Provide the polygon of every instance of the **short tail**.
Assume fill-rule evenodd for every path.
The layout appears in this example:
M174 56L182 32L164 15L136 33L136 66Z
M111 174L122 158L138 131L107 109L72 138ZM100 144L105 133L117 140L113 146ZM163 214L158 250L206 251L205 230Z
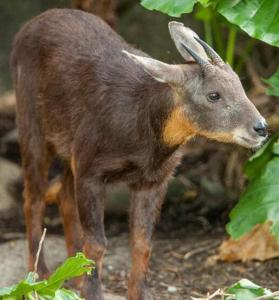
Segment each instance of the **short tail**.
M62 183L61 176L57 176L57 177L50 181L48 188L45 194L44 201L45 199L46 204L51 204L58 203L59 201L59 194L62 188Z

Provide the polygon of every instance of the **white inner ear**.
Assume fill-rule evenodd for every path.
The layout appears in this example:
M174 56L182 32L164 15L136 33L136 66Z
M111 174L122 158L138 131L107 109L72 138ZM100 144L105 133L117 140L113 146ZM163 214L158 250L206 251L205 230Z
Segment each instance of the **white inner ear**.
M121 51L127 55L138 64L142 66L143 66L144 70L149 74L155 79L160 82L169 83L178 83L179 80L181 80L182 72L180 68L178 66L172 65L167 64L154 59L148 57L138 56L128 52L124 50Z

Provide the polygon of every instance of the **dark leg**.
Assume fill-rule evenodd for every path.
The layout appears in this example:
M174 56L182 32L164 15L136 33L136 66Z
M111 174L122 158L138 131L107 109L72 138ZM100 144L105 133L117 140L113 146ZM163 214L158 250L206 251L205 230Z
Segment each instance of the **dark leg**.
M104 185L102 182L91 177L80 177L76 174L75 185L75 193L78 205L79 213L84 236L84 244L83 248L85 255L89 258L94 260L96 264L96 267L92 276L87 276L84 281L82 292L83 297L88 300L102 300L104 299L101 280L103 259L105 252L107 243L105 235L104 224L104 210L105 190Z
M58 199L60 212L61 216L63 216L63 221L64 233L68 252L68 256L74 256L78 252L82 251L82 243L83 245L82 236L82 231L79 216L77 205L74 195L74 187L73 176L71 170L67 169L64 174L62 181L62 185L58 195Z
M25 142L27 143L22 143L22 158L24 181L24 208L26 228L29 248L29 270L33 271L37 252L42 234L42 227L45 208L44 195L48 184L47 180L50 158L49 154L43 142L38 138L35 145L31 142L35 140L34 138ZM38 265L38 272L41 277L48 277L48 271L45 262L43 249L40 254Z
M128 289L128 300L151 300L153 298L147 287L146 277L148 271L150 255L151 255L151 239L156 221L160 214L161 207L164 199L166 188L165 184L162 186L147 190L143 190L133 191L132 197L130 222L131 226L131 237L132 259L132 263L129 280Z

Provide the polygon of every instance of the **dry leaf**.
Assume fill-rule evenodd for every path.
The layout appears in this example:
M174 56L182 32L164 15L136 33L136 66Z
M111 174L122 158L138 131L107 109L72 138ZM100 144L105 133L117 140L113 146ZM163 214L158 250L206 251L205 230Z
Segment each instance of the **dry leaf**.
M238 240L234 240L230 239L223 242L219 248L219 259L225 261L240 261L245 262L251 260L258 260L262 261L276 257L279 257L279 244L274 236L270 233L270 229L271 223L264 223L266 224L256 225L252 231L244 236Z

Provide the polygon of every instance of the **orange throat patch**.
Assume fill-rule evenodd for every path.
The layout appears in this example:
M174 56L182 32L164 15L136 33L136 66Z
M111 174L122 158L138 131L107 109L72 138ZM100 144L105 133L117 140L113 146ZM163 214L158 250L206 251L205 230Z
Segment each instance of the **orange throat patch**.
M170 146L176 146L181 145L185 143L192 137L197 134L197 130L194 125L189 122L186 118L183 110L180 106L175 108L172 112L170 116L166 121L163 128L163 134L162 132L163 139L166 144Z

